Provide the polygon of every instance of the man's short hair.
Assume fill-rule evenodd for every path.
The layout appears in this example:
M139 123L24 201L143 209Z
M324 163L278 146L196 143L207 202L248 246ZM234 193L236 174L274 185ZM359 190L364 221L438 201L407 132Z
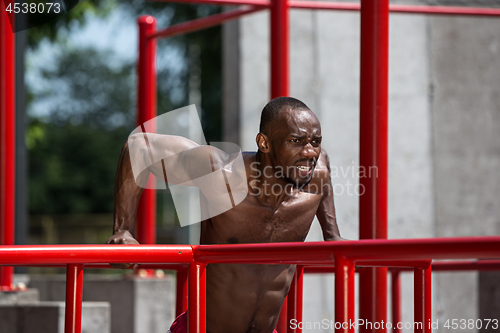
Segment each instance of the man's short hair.
M293 110L310 110L309 107L299 100L291 97L279 97L270 101L263 109L261 115L260 126L259 131L265 134L269 134L269 126L273 120L277 119L281 110L287 107Z

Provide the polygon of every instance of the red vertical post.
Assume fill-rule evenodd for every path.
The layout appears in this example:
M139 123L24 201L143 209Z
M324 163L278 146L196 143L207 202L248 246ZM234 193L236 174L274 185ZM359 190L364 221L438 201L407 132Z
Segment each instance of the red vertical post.
M431 266L430 264L425 268L414 268L414 321L415 325L414 330L415 333L432 333L431 323L432 311L431 278Z
M401 333L402 329L398 327L398 323L402 322L401 299L401 285L400 270L391 270L391 285L392 293L391 291L392 311L392 333Z
M188 280L189 285L188 328L188 333L206 333L206 280L205 271L206 265L196 262L191 262L189 265L189 276Z
M272 0L270 8L270 30L271 76L271 99L289 95L289 5L288 0Z
M14 26L14 14L6 11L6 6L14 1L2 1L0 8L2 9L0 13L0 245L14 245L15 203L15 90L15 41L13 28ZM13 290L13 267L0 267L0 290L5 291Z
M176 282L176 317L188 309L188 268L177 269Z
M363 191L359 199L360 239L387 239L387 220L388 146L388 43L389 21L389 0L361 0L361 47L360 90L360 169L365 171L366 176L360 178L360 184ZM372 322L387 322L387 268L372 268L360 273L360 318ZM360 332L369 331L364 327L360 327ZM385 327L377 331L386 332Z
M65 333L81 333L82 300L83 282L83 265L79 264L67 264L66 291L65 318Z
M292 282L288 295L287 318L287 331L285 332L292 333L296 332L301 333L302 329L298 327L293 329L290 323L293 319L297 323L302 323L303 305L303 274L304 268L302 265L298 265L294 276Z
M281 309L276 327L277 332L280 333L287 332L288 322L288 310L287 312L288 304L288 295L285 299Z
M156 32L156 19L152 16L140 16L137 21L139 28L139 51L137 71L138 78L137 109L137 125L141 126L146 122L157 117L157 90L156 67L156 39L148 36ZM147 187L142 193L139 203L137 213L137 240L142 244L152 244L156 243L156 191L154 187L155 178L150 174ZM156 132L156 127L148 124L148 132ZM141 130L145 131L144 126Z
M336 255L335 258L335 333L351 333L355 332L354 326L355 318L355 278L354 263L341 255Z

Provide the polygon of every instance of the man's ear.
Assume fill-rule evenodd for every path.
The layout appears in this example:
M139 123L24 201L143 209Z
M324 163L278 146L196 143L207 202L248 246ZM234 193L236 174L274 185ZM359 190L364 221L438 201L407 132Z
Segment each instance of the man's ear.
M269 151L269 143L268 138L265 134L261 133L258 133L256 138L256 142L259 150L264 153L268 153Z

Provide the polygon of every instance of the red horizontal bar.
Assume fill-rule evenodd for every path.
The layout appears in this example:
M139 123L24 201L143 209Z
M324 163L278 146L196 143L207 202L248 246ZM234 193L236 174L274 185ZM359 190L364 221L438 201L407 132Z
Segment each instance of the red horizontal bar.
M148 1L164 2L168 2L185 3L189 4L220 5L251 5L263 7L270 7L270 1L262 0L150 0Z
M398 5L390 5L389 10L394 13L420 14L453 15L489 16L500 16L500 8L461 7L443 6L428 6L406 5ZM351 11L360 11L360 3L354 3L331 2L321 1L302 1L298 0L296 1L290 1L290 7L297 9L319 9L328 10Z
M243 7L233 10L228 11L181 23L174 25L162 30L160 30L149 36L151 38L163 38L172 37L212 27L237 18L263 9L263 7L251 6L243 6Z
M341 254L350 260L364 262L368 260L404 261L439 259L459 259L474 258L495 259L500 257L500 236L491 236L487 237L467 237L416 239L368 240L333 242L313 242L219 245L202 245L198 246L180 245L52 245L30 246L0 246L0 265L54 264L69 263L77 264L98 263L190 263L193 259L202 263L219 262L262 263L285 264L289 263L325 265L332 263L334 254ZM481 260L474 264L480 266Z
M5 265L54 264L59 264L70 263L74 264L97 263L164 263L168 262L173 263L190 263L193 259L193 251L191 245L42 245L38 246L0 246L0 264Z
M433 272L450 271L500 271L500 260L462 260L460 261L435 261L431 264ZM391 268L391 270L403 271L413 271L413 268L404 267L406 268Z
M209 262L230 262L289 263L312 264L316 261L327 261L331 253L340 253L353 260L417 260L477 258L494 259L500 257L500 237L495 235L490 237L470 237L384 240L383 239L334 242L280 243L229 245L201 245L196 248L194 253L196 261Z

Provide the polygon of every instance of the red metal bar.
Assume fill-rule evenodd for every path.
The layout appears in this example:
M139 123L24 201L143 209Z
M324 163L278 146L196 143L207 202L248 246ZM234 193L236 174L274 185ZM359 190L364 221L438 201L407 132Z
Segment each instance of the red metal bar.
M240 5L251 5L256 6L267 7L270 5L270 1L264 0L147 0L150 1L173 2L192 4L215 5L227 5L231 6Z
M457 237L451 238L368 240L333 242L281 243L277 244L266 243L256 244L221 245L202 245L196 246L194 256L197 261L208 263L213 262L238 263L315 264L322 261L329 261L329 265L333 259L333 253L340 252L352 260L384 259L389 260L408 260L410 267L412 261L418 260L441 259L455 259L474 258L495 259L500 256L500 236L485 236L483 237Z
M355 292L354 269L354 263L341 255L337 255L335 258L335 332L354 333L354 327L352 324L355 320Z
M277 332L280 333L287 332L288 322L289 324L288 317L288 309L287 311L288 305L288 295L285 299L281 309L276 327Z
M367 177L360 178L360 183L363 193L359 199L360 239L387 239L387 215L388 151L388 43L389 21L389 0L374 1L368 0L361 0L361 44L360 93L360 168L366 170ZM360 301L359 314L360 318L371 322L387 322L387 268L372 268L360 273ZM367 326L361 326L360 333L368 332ZM384 327L376 330L382 332L387 331Z
M414 324L415 322L414 331L416 333L432 333L431 324L432 310L431 279L431 264L426 268L415 268L414 273Z
M6 11L6 6L14 1L2 1L0 16L0 245L14 245L15 203L15 41L13 29L14 25L14 14ZM13 290L13 267L0 267L0 291L6 291Z
M64 264L70 262L75 264L98 263L162 263L166 262L175 263L190 263L193 259L193 253L192 246L186 245L44 245L40 246L0 246L0 265L28 265L32 263L51 264Z
M168 38L212 27L240 17L244 15L259 11L265 8L262 7L251 6L244 6L237 9L228 11L197 19L177 24L162 30L160 30L149 36L149 38Z
M137 21L139 29L139 51L137 71L138 80L137 109L137 125L141 126L146 122L156 117L157 113L156 58L156 39L151 39L147 36L154 34L156 30L156 19L152 16L140 16ZM156 244L156 190L154 190L154 184L155 178L150 174L147 188L143 190L139 203L137 211L137 240L142 244ZM155 126L148 125L148 132L156 132Z
M303 280L304 266L298 265L294 276L292 282L288 295L287 318L287 333L295 333L293 332L301 333L302 329L297 326L296 330L292 328L293 326L289 324L293 319L297 323L302 323L303 307Z
M176 281L176 317L188 309L188 267L177 270Z
M76 264L121 263L188 263L194 260L204 263L218 262L227 263L314 264L325 262L332 263L334 253L342 253L351 261L374 259L401 260L405 259L410 262L425 259L455 259L474 258L495 259L500 257L500 236L485 236L483 237L470 237L415 239L369 240L334 242L314 242L243 244L225 245L200 245L196 246L182 245L53 245L31 246L0 246L0 265L58 264L71 262Z
M82 300L83 282L83 266L80 264L67 264L66 291L65 321L65 333L81 333Z
M189 296L188 319L188 333L206 333L206 280L205 271L206 265L196 262L191 262L189 266Z
M272 0L270 8L270 35L271 71L270 75L271 79L271 99L289 95L289 9L288 0Z
M452 15L488 16L500 16L500 9L498 8L465 7L443 6L432 6L400 5L394 4L389 6L390 12L396 13L419 14ZM360 3L331 2L321 1L298 1L290 0L290 7L296 9L314 9L329 10L352 11L360 11Z
M391 271L391 285L392 293L391 291L392 311L392 333L401 333L403 328L398 327L398 323L402 322L401 296L401 286L400 271L396 269Z

